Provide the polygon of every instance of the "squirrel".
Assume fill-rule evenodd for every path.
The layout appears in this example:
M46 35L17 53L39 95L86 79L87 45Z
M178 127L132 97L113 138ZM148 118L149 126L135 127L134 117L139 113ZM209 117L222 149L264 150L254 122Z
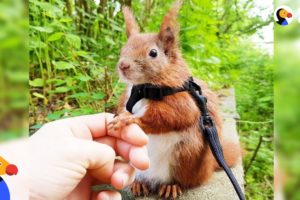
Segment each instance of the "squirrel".
M136 177L134 182L131 186L131 190L134 196L147 196L151 193L156 193L159 197L168 198L176 198L182 194L184 190L190 188L198 186L206 182L212 175L214 171L220 169L211 152L209 146L199 128L198 124L200 116L200 112L193 98L187 91L181 92L166 96L162 100L158 101L146 99L139 100L134 106L132 110L132 114L127 111L125 107L130 95L132 86L147 83L153 84L158 86L181 87L191 75L186 63L181 54L178 40L179 30L179 26L176 18L181 6L181 2L177 0L173 5L169 12L165 15L161 24L159 33L140 33L139 27L131 10L127 7L122 8L126 27L127 41L121 51L117 67L120 79L127 83L127 87L121 96L119 104L117 108L117 115L114 119L108 126L108 131L114 131L132 123L138 124L149 137L149 142L147 148L150 160L150 168L144 171L137 171ZM225 159L230 167L234 166L237 162L241 155L241 150L239 144L229 141L222 140L221 127L222 121L218 113L218 106L217 95L212 92L202 80L195 80L202 88L203 95L207 98L207 104L210 115L214 119L224 153Z

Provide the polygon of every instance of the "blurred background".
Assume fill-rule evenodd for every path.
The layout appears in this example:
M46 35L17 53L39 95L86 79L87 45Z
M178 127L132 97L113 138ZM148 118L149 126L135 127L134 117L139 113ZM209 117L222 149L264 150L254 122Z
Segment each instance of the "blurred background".
M0 141L7 141L16 138L23 137L28 135L28 114L29 94L28 77L29 72L28 41L28 10L25 4L21 1L2 0L0 4L0 78Z
M299 189L300 183L300 161L299 157L300 151L300 109L299 105L300 99L300 59L299 55L300 49L300 1L287 0L283 1L276 0L275 4L276 6L287 5L293 10L294 16L293 22L288 26L283 28L277 25L275 27L275 82L274 86L275 96L275 122L276 144L276 154L278 162L276 173L275 187L283 186L282 190L286 199L296 200L300 199L300 193Z
M33 133L46 122L66 117L106 111L112 112L124 87L119 81L115 69L120 49L126 40L121 9L122 5L131 6L143 31L158 31L162 18L173 1L145 0L32 0L27 1L7 0L0 3L0 25L1 101L0 142L27 136L29 132ZM281 176L286 182L283 190L289 199L297 199L296 187L300 184L295 149L299 148L296 134L298 126L297 106L290 107L297 102L299 68L296 61L299 49L293 40L299 36L299 23L295 16L293 23L287 27L280 27L275 24L275 59L276 69L274 74L273 37L273 1L245 0L185 0L179 18L181 27L180 40L183 54L195 77L203 79L215 90L231 87L235 88L239 116L238 127L245 153L244 162L247 199L273 199L273 157L274 153L273 108L273 79L276 79L275 89L276 111L276 144ZM295 1L280 1L277 5L288 4L294 11L299 11L300 5Z

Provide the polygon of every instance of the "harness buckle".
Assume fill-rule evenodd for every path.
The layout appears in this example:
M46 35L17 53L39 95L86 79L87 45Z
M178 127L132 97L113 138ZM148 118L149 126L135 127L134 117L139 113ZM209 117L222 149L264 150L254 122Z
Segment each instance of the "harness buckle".
M193 81L193 79L190 79L187 83L187 88L185 88L189 91L193 90L198 91L200 95L202 95L202 91L200 86Z
M213 119L208 115L203 115L205 116L201 116L199 122L199 124L202 130L205 130L205 128L210 127L214 127L215 125Z
M144 98L152 100L162 100L163 98L163 94L162 89L154 86L146 86L148 87L144 87L143 90Z

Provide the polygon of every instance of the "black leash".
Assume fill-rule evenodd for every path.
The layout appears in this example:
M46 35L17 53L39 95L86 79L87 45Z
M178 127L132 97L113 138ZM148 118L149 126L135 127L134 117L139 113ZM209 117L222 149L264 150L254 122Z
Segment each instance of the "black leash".
M226 162L224 157L222 147L219 140L217 130L214 122L209 113L207 106L207 99L202 94L201 87L194 82L191 76L184 84L181 88L177 88L157 86L150 84L146 84L136 85L132 87L131 94L128 101L126 105L127 110L132 113L132 109L135 104L140 100L144 98L152 100L162 100L164 96L170 95L174 94L178 92L188 91L192 96L196 102L198 107L201 112L201 116L199 120L199 126L203 133L205 138L209 144L211 150L214 156L220 167L222 167L230 180L240 200L245 200L244 195L234 175L229 167Z
M232 184L240 200L245 200L244 194L243 193L235 177L225 160L221 144L220 143L217 131L215 124L213 120L209 114L207 106L207 99L202 94L201 87L194 82L192 78L189 81L189 90L188 90L195 100L197 104L197 105L201 112L201 116L199 121L199 125L205 137L209 144L211 150L214 156L220 167L222 167L226 173Z

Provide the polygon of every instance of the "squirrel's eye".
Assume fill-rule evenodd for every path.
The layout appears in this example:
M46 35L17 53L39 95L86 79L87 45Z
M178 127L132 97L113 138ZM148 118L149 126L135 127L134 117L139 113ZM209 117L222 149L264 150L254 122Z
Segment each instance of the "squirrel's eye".
M150 56L154 58L157 57L157 50L155 49L151 49L149 53L149 57Z

